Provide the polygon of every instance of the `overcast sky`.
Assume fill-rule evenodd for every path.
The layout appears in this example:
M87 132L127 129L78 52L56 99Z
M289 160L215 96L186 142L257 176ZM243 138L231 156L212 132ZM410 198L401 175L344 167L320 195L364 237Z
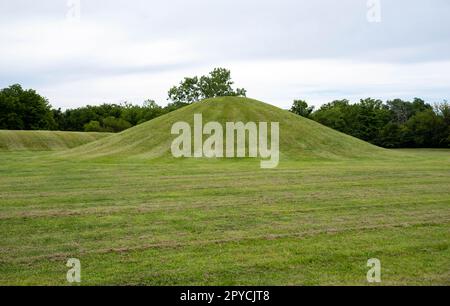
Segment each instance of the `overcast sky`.
M380 0L380 12L376 0L167 0L162 1L134 0L81 0L78 12L77 0L0 0L0 88L19 82L26 88L32 88L48 98L53 107L72 108L88 104L115 103L126 101L139 104L150 97L165 106L168 89L186 76L205 74L217 66L231 69L236 86L247 88L248 96L285 108L290 106L293 99L302 98L317 106L335 99L345 98L355 101L368 96L381 99L422 97L431 102L439 102L450 97L450 0Z

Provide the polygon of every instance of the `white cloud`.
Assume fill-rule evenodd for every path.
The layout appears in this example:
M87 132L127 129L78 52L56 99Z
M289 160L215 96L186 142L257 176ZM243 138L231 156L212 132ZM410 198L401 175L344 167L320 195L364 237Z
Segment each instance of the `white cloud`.
M254 0L243 1L171 0L160 2L138 0L131 2L123 0L82 0L81 22L69 23L65 18L67 11L66 0L18 0L0 2L0 10L3 14L0 24L0 88L17 82L45 94L55 107L69 107L127 100L138 103L149 97L164 103L168 88L186 76L203 74L218 66L230 68L237 85L248 89L250 96L287 108L294 98L305 98L317 104L340 98L356 99L371 96L385 98L418 96L440 100L450 95L448 71L450 59L450 22L448 18L450 7L448 1L434 0L430 2L404 0L382 1L382 23L371 24L366 21L366 0L320 0L314 1L282 0L278 1Z
M406 65L389 63L379 64L328 59L324 60L263 61L223 62L219 65L231 68L236 85L247 88L249 96L285 108L290 108L293 99L302 98L317 106L333 100L346 98L355 101L369 97L385 99L400 98L411 99L417 96L433 101L440 101L444 98L450 83L450 75L446 72L450 70L450 62L415 63ZM41 92L53 101L57 101L57 105L65 108L85 104L96 104L104 102L112 102L116 103L127 101L139 104L150 97L161 103L166 103L167 90L185 76L205 74L212 69L214 65L205 65L170 71L121 75L74 81L42 88Z
M112 73L116 71L122 72L129 70L143 69L154 66L176 65L195 60L195 53L185 41L177 40L132 41L128 39L126 31L113 25L102 25L87 22L71 23L63 21L45 22L39 22L35 21L2 27L0 31L0 39L8 41L9 47L0 49L0 67L2 67L2 74L30 74L34 73L47 74L56 74L59 78L63 72L67 76L73 74L77 75L81 73L81 77L89 77L93 74L103 78L103 72Z

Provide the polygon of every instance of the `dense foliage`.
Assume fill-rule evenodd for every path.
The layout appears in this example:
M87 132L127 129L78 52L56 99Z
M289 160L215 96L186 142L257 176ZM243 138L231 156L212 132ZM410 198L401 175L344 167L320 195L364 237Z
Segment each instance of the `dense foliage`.
M222 68L216 68L206 76L186 78L177 86L170 89L169 94L170 103L165 107L161 107L152 100L145 101L142 106L127 104L104 104L97 106L87 106L63 111L52 109L48 101L33 90L25 90L18 84L0 90L0 129L19 130L52 130L75 131L119 132L205 98L221 96L246 96L245 88L233 90L230 71ZM384 102L380 100L369 98L353 104L346 100L338 100L325 104L315 111L313 107L303 100L295 100L291 109L293 113L309 118L339 131L380 146L389 148L410 147L425 147L446 148L450 147L450 105L445 102L433 106L416 97L412 102L399 99Z
M304 117L309 118L311 114L314 110L314 106L308 106L307 102L303 100L294 100L293 107L292 105L291 112L292 112Z
M160 107L152 100L148 100L144 102L143 106L139 106L126 103L121 105L113 104L104 104L97 106L88 106L75 109L66 110L64 113L60 110L53 110L53 114L60 130L69 131L86 131L109 132L119 132L141 123L155 118L167 112L168 109Z
M119 132L177 109L206 98L222 96L245 96L245 89L233 89L230 70L222 68L216 68L206 76L190 78L185 78L178 87L171 88L169 92L170 103L165 107L161 107L152 100L147 100L140 106L125 103L120 105L114 104L104 104L97 106L88 106L64 111L52 109L47 100L39 95L33 90L23 90L20 85L13 85L0 91L0 129L33 130L87 131L94 132Z
M33 90L23 90L21 86L16 84L4 89L0 90L0 129L23 130L56 129L57 125L52 115L51 108L47 100L39 95Z
M434 108L421 99L416 98L411 102L398 99L385 102L369 98L362 100L358 103L352 104L347 100L337 100L322 106L314 113L305 101L295 101L291 111L299 115L310 118L332 128L377 145L388 148L411 147L428 147L443 148L450 147L450 105L446 102L436 104Z
M231 73L229 70L222 68L216 68L206 76L196 77L187 77L177 86L172 87L168 92L169 98L174 103L190 103L202 100L208 98L223 96L246 96L246 90L241 88L233 89L232 86L234 84L231 78Z

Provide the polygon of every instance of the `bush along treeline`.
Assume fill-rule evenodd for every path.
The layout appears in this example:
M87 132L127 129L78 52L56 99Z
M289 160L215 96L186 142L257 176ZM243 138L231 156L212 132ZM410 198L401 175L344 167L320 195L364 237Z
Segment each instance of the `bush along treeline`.
M63 111L60 109L52 109L48 101L33 90L24 90L21 86L16 84L4 89L0 90L0 129L17 130L51 130L74 131L117 132L119 132L141 123L155 118L174 109L173 106L163 107L159 106L152 100L145 101L142 106L138 106L125 103L119 105L115 104L104 104L97 106L89 106Z
M151 100L147 100L140 106L125 103L121 104L104 104L97 106L88 106L75 109L70 109L63 112L60 110L52 110L56 122L59 130L68 131L104 132L120 132L134 126L153 119L163 114L168 112L168 109L157 105L155 101Z
M18 84L0 90L0 129L19 130L53 130L99 132L119 132L190 104L206 98L222 96L245 96L245 89L233 89L230 70L222 68L216 68L206 76L186 78L177 85L171 88L168 93L170 103L166 107L162 107L152 100L145 101L142 106L133 105L128 103L116 104L104 104L97 106L89 106L61 111L61 109L52 109L48 101L33 90L25 90Z
M58 128L58 125L54 119L51 107L48 101L39 95L33 90L23 90L20 85L13 85L0 91L0 129L21 130L53 130Z
M411 101L404 101L400 99L391 100L384 103L379 100L368 98L362 100L358 103L351 103L347 100L337 100L322 106L316 111L303 100L295 100L291 111L301 116L309 118L334 129L379 146L387 148L450 148L450 106L448 102L437 103L433 106L418 98Z

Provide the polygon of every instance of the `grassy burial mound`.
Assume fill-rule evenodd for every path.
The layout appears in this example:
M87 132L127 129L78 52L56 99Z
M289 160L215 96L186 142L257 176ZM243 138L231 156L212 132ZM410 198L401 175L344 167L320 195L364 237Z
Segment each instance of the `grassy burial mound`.
M171 157L171 145L176 136L171 134L171 128L175 122L187 122L194 127L194 114L202 114L204 125L209 122L220 122L224 127L226 122L241 122L245 123L252 122L269 122L279 122L280 136L280 151L281 159L323 158L341 158L374 157L388 155L388 151L328 128L320 124L265 103L247 98L233 97L221 97L206 100L196 103L107 138L99 140L63 153L62 156L73 157L93 158L100 157L133 157L148 158ZM203 136L205 140L208 136Z
M220 98L200 102L131 129L70 150L56 152L10 151L0 153L0 232L4 233L0 239L0 285L67 285L67 259L80 259L82 285L367 285L368 259L378 258L382 266L382 285L449 285L450 238L448 234L450 219L450 155L448 150L384 150L261 102L239 98ZM183 160L162 158L146 163L147 158L170 155L172 123L183 121L193 123L195 113L202 113L203 122L271 121L280 122L280 157L288 162L273 170L261 170L251 162L201 162L196 159ZM131 157L113 162L90 157ZM59 158L60 154L79 158ZM335 162L320 158L335 158ZM377 159L381 156L397 156Z
M95 133L73 132L47 131L18 131L0 130L0 150L5 151L54 151L65 150L91 142L112 135L108 133Z

